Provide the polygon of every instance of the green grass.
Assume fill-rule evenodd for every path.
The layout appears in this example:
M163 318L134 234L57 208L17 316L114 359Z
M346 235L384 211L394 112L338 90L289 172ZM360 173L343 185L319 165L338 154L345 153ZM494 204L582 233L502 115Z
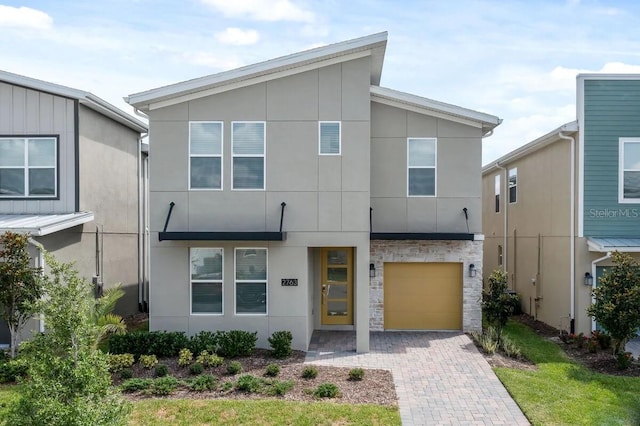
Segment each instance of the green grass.
M531 422L536 425L640 425L640 378L620 377L595 373L568 359L560 347L556 344L538 336L525 325L515 322L510 322L504 332L521 348L523 354L537 365L538 371L527 371L496 367L495 372Z
M209 400L187 399L146 399L134 403L134 409L129 421L129 425L177 425L202 425L206 424L225 425L354 425L376 425L385 426L401 425L398 409L374 405L353 405L324 402L305 403L301 402L288 402L277 400ZM0 386L0 425L7 414L9 407L18 400L17 386Z

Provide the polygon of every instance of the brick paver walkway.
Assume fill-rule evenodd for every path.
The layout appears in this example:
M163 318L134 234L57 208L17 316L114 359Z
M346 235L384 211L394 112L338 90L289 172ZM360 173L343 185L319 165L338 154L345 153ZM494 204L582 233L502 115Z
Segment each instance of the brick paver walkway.
M315 331L306 356L305 363L354 367L388 369L392 371L398 397L402 425L530 425L527 420L468 336L462 333L436 332L372 332L370 339L370 352L365 354L355 354L355 332Z

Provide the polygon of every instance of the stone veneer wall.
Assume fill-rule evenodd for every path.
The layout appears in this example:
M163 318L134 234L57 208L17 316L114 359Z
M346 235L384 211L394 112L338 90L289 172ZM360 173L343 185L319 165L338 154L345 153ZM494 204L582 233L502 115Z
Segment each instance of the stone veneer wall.
M384 327L384 262L463 262L463 331L467 332L481 330L482 319L481 314L483 241L449 241L437 240L433 241L413 240L372 240L370 244L370 261L375 264L376 276L370 279L370 331L382 331ZM469 277L469 264L474 264L477 270L476 277Z

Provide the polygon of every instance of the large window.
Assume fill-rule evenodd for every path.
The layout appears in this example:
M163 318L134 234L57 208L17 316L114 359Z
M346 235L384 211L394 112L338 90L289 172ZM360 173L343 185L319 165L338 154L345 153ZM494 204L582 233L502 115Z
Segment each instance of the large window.
M219 248L191 248L190 253L191 273L190 271L191 287L191 310L192 314L223 314L223 249Z
M620 157L619 164L619 201L625 203L636 203L640 202L640 138L620 138L619 153Z
M232 122L232 157L233 189L248 190L265 190L265 122Z
M55 198L57 194L57 157L58 141L57 137L31 137L25 138L11 137L9 138L0 138L0 197L13 198Z
M341 122L319 122L319 153L322 155L341 155Z
M509 203L516 203L517 201L517 168L511 168L513 169L509 169L508 173L509 195Z
M407 179L408 185L408 196L436 196L436 138L409 138L407 151L408 163Z
M189 165L190 185L190 189L222 189L222 164L223 142L223 122L190 122L189 135L189 149L190 161Z
M495 206L495 212L498 213L500 212L500 200L501 186L501 182L500 175L496 175L494 178L494 184Z
M267 249L263 248L236 248L235 253L235 310L236 314L267 314Z

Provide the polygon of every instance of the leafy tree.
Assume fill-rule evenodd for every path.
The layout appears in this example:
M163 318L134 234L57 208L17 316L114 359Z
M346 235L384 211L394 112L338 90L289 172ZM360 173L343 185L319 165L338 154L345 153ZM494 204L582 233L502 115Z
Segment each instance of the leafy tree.
M614 355L623 351L628 340L634 337L638 328L640 328L640 265L626 253L613 252L612 259L614 264L599 280L598 286L593 293L595 301L587 310L588 315L592 316L612 336Z
M507 278L507 272L500 270L494 270L488 278L489 288L483 292L483 302L482 304L483 312L488 323L495 328L500 341L502 331L509 318L514 312L515 305L517 301L517 296L508 293Z
M11 338L11 358L15 357L19 334L23 327L34 315L33 305L42 295L42 281L40 269L31 267L31 258L28 252L28 235L6 232L0 238L0 298L1 316L8 326Z
M108 355L96 349L96 338L99 334L99 329L92 316L95 310L95 302L90 284L83 280L70 264L61 264L46 252L45 257L51 271L44 281L45 298L35 303L35 309L45 315L46 331L36 336L24 345L22 356L29 365L29 377L20 389L21 398L11 411L6 423L17 426L28 425L125 425L131 404L126 403L111 385L111 377L108 370Z

